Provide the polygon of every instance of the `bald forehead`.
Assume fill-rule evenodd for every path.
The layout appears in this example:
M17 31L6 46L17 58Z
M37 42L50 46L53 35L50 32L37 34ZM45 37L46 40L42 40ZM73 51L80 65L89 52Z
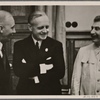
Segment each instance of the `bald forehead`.
M0 25L4 24L4 23L10 19L12 19L12 15L8 12L4 11L0 11Z

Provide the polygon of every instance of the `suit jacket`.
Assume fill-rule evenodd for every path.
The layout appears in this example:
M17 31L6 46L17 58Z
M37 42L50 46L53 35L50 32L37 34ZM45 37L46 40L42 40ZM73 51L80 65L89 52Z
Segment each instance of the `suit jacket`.
M71 90L73 95L93 95L100 94L100 92L98 92L98 88L100 91L100 88L97 87L100 87L100 83L99 83L98 79L100 79L100 72L99 68L100 69L98 65L97 67L98 62L97 64L97 58L95 52L96 48L95 50L95 46L93 42L92 44L89 45L81 48L80 49L77 55L74 65L73 75L72 78ZM99 50L100 52L100 48L98 48Z
M6 60L6 71L4 68L3 58L0 57L0 95L5 95L10 94L11 90L10 92L10 68L7 57Z
M61 94L61 90L60 79L63 78L65 71L65 66L64 62L63 53L62 44L59 42L49 37L42 41L42 44L40 49L37 53L37 50L31 36L29 36L29 37L15 43L14 48L13 65L14 71L16 75L20 78L17 87L17 93L20 94L36 94L40 95L43 94L43 95L50 94ZM53 68L49 70L48 70L46 74L40 74L40 64L43 64L41 63L49 64L53 64ZM39 82L40 83L35 83L34 80L31 80L30 77L33 77L38 76ZM23 63L23 58L26 61L24 62ZM49 60L45 60L48 58L50 58Z

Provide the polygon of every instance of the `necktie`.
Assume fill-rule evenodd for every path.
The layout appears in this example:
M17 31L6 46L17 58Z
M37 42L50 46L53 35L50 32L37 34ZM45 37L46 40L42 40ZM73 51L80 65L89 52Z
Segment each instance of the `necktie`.
M39 50L39 44L40 43L36 42L36 49Z

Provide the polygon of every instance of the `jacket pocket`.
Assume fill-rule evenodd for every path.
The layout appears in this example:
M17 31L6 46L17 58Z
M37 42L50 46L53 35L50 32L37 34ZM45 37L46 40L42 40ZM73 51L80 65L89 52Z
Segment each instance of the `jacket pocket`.
M90 69L91 63L90 64L88 60L83 61L81 62L82 66L82 71L81 69L82 73L82 77L85 78L89 77L90 73Z

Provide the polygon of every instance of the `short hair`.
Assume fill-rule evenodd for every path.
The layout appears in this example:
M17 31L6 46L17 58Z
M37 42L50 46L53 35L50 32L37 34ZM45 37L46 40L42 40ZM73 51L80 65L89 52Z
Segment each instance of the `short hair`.
M39 17L42 16L46 15L46 13L42 11L36 11L32 13L31 13L28 18L28 23L32 24L31 23L31 20Z
M99 15L94 18L94 22L99 22L100 20L100 15Z

